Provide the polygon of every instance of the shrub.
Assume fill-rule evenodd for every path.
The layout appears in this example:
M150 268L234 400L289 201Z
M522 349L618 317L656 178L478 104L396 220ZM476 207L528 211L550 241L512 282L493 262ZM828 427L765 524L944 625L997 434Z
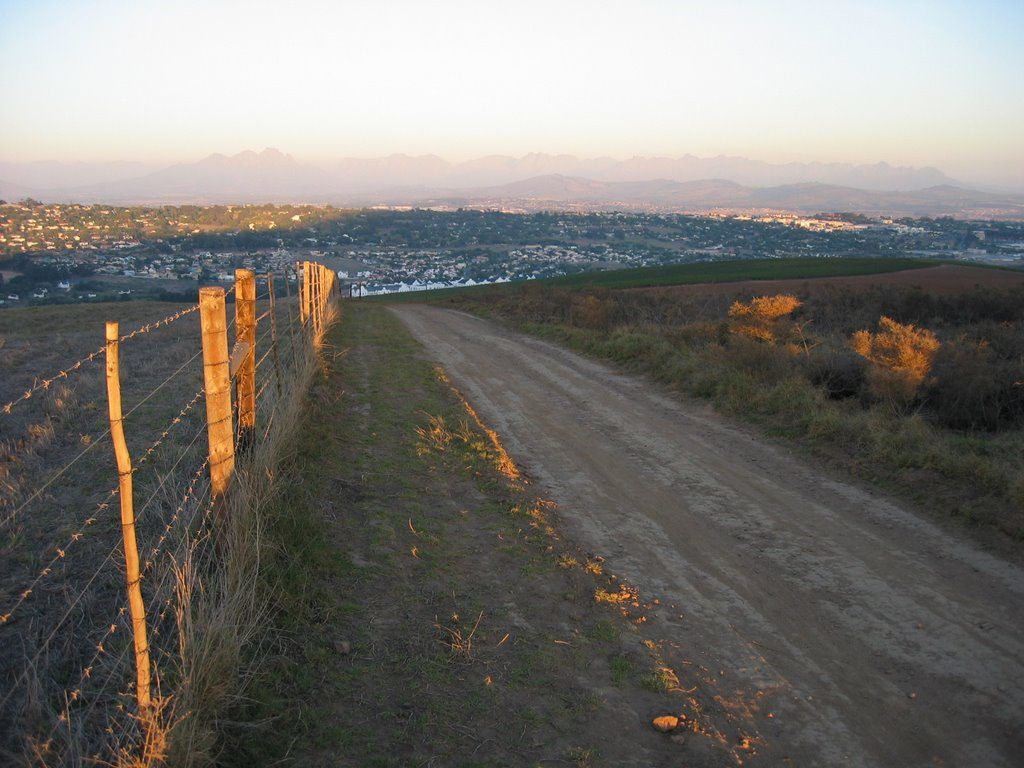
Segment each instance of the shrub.
M593 330L606 331L610 328L613 316L616 309L616 303L612 298L602 297L590 294L572 296L571 311L572 324L581 327Z
M830 399L839 399L855 397L861 393L865 383L865 368L863 359L847 349L837 349L833 348L815 353L808 361L806 370L808 377L813 384L821 388Z
M781 294L775 296L754 297L749 303L735 301L730 308L728 314L734 321L733 332L749 338L768 343L788 338L791 330L784 320L803 303L793 295Z
M920 329L911 324L901 324L885 316L881 316L876 334L866 330L856 331L851 340L852 349L871 363L867 378L869 392L878 399L887 402L898 410L904 408L916 399L920 389L927 379L940 344L934 333L926 329Z
M935 379L928 393L929 406L943 424L956 429L982 429L994 431L1024 419L1024 363L1020 360L999 359L987 340L976 341L962 336L943 346L936 358L934 368Z

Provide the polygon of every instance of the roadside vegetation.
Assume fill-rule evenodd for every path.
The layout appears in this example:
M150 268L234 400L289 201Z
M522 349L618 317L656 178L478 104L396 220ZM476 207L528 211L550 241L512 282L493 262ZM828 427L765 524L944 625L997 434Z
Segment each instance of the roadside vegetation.
M1024 287L1016 283L1004 288L965 288L959 293L944 295L881 281L875 287L807 284L791 293L758 292L750 283L735 290L611 289L597 286L573 288L537 283L511 290L481 290L434 298L443 304L509 322L521 329L646 374L685 395L707 398L721 411L755 423L769 434L802 447L847 473L900 494L940 517L958 519L1016 544L1024 538ZM762 267L756 262L733 279L749 278Z

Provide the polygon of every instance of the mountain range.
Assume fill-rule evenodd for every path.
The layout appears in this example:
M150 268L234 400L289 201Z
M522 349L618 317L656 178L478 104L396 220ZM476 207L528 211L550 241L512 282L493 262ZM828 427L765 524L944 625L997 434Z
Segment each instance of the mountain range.
M455 164L436 156L393 155L374 159L347 159L318 163L300 163L292 156L270 148L259 153L248 151L231 156L213 154L199 161L160 168L139 163L77 164L0 162L0 198L11 200L30 196L48 202L103 202L117 204L295 202L359 205L482 206L535 210L547 208L640 209L664 211L743 210L842 211L904 215L965 215L1024 218L1024 196L971 190L934 168L899 167L887 164L801 163L774 164L738 157L650 157L581 159L568 155L529 154L519 158L494 155Z

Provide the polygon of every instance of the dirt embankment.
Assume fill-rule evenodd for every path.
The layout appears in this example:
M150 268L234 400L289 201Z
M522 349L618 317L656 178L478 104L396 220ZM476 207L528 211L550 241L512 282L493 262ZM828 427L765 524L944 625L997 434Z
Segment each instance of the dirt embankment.
M512 456L560 506L561 527L581 545L606 558L608 569L638 587L644 599L660 601L649 631L660 633L666 664L676 671L683 687L695 687L721 704L721 713L758 745L747 765L852 766L1013 766L1024 751L1024 570L987 554L883 498L838 481L733 426L701 405L668 399L653 386L568 351L461 313L408 305L395 311L502 437ZM927 278L934 287L963 274L960 266L883 276L916 284ZM758 290L787 290L805 281L757 282ZM732 286L688 286L670 290L737 290ZM979 278L1006 279L1003 273L971 269ZM879 282L879 277L836 279L840 282Z

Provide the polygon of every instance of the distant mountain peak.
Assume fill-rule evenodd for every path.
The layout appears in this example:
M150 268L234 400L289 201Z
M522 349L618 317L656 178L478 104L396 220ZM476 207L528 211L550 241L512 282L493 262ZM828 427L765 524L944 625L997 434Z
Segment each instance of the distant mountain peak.
M456 203L526 199L528 205L611 206L681 211L714 209L888 211L940 214L966 210L1016 211L1021 203L1012 196L1000 198L971 191L933 167L896 166L884 161L860 165L830 162L771 163L722 154L703 158L688 154L678 157L636 155L628 159L580 158L571 155L534 152L516 157L496 154L461 162L451 162L432 154L413 155L398 153L376 158L348 158L320 164L302 163L279 149L268 147L231 154L215 153L195 162L129 172L130 163L121 168L90 166L75 168L58 164L0 163L6 199L29 196L50 201L153 203L158 202L328 202L348 205ZM51 183L36 185L30 179L44 179ZM81 182L60 184L62 178Z

